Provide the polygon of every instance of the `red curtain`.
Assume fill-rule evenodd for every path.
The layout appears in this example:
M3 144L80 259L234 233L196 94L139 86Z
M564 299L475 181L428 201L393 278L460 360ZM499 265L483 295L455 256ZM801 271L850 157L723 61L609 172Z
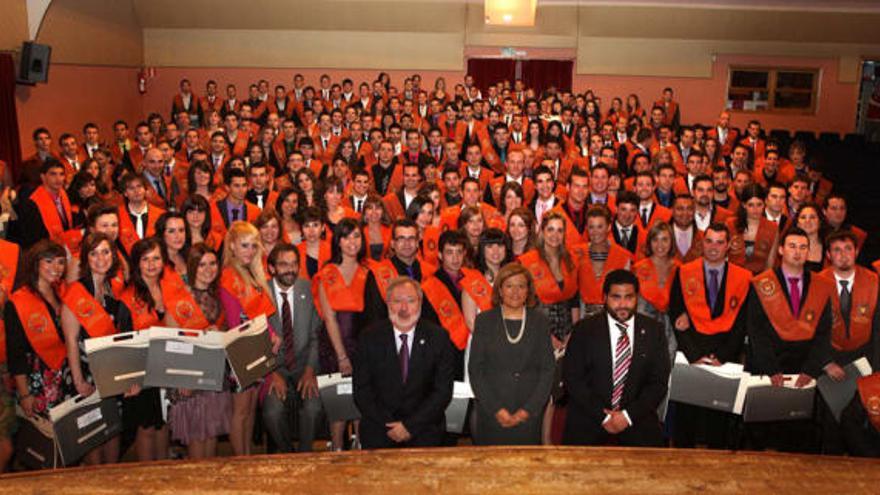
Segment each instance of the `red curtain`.
M488 86L493 85L500 81L507 80L512 84L515 78L516 61L511 59L482 59L477 58L468 60L468 73L474 77L474 84L485 94ZM447 89L451 91L452 87Z
M522 60L522 77L525 87L534 88L538 96L551 86L555 86L558 91L571 91L572 87L573 71L573 61L555 60Z
M10 167L11 176L15 177L19 171L21 154L19 132L15 101L16 73L14 60L10 53L0 53L0 159Z

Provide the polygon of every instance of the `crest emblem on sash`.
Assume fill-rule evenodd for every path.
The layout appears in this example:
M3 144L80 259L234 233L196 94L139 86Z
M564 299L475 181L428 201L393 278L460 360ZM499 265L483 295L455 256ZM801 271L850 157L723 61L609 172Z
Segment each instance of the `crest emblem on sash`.
M175 308L178 315L184 319L191 319L194 313L194 309L191 303L187 301L178 301Z
M868 305L866 304L862 304L858 306L857 310L859 314L859 315L863 317L867 315L868 309Z
M730 242L730 250L735 251L741 251L744 247L744 240L741 236L737 235L732 238Z
M434 251L437 249L437 245L435 240L434 239L430 239L427 243L427 247L429 251Z
M439 309L444 318L451 318L454 314L454 303L445 299L444 301L439 304Z
M758 240L756 244L756 249L762 251L766 251L770 249L770 245L769 241L765 240Z
M761 292L765 296L771 296L775 293L776 289L775 284L772 280L766 279L759 284L759 288Z
M735 309L738 305L739 302L737 297L732 295L730 303L730 307L731 309Z
M880 415L880 396L870 396L866 401L866 409L869 414L874 415Z
M808 310L805 314L805 318L807 322L812 322L815 317L814 311L812 310Z
M95 310L94 305L89 301L85 299L80 299L77 303L76 311L78 316L82 318L90 318L94 314Z
M384 266L383 266L379 268L379 274L381 279L386 280L390 279L393 275L391 271L388 267Z
M535 267L533 273L535 278L538 279L543 278L545 274L542 268L540 267Z
M689 278L685 284L685 290L689 296L694 296L697 292L697 288L698 282L693 278Z
M336 284L337 280L336 274L334 273L327 273L325 277L326 283L330 286L332 286Z
M38 333L43 333L48 326L48 319L44 315L40 314L32 314L29 318L27 322L27 328L34 331Z
M4 280L9 276L10 272L10 271L6 266L0 265L0 281Z
M472 288L476 296L480 297L484 297L487 293L485 285L475 282L472 284Z

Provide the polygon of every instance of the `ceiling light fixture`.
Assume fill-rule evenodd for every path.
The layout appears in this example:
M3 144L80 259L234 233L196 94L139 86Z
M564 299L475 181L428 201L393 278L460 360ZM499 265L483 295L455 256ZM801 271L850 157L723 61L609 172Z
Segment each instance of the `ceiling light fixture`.
M528 27L534 26L537 3L537 0L485 0L484 5L485 21L487 25L495 25Z

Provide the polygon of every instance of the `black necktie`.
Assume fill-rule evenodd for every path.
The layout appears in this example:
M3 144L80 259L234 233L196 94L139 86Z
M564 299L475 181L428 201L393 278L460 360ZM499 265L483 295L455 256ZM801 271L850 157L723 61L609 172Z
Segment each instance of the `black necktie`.
M850 333L849 334L851 303L851 291L849 287L849 281L845 280L840 281L841 288L840 297L840 305L842 316L844 320L846 328L846 336L849 337Z
M161 182L163 182L162 181L158 179L154 179L154 185L158 193L163 200L163 201L166 200L166 196L164 188Z
M233 222L238 220L240 212L238 208L234 208L232 211L232 220Z
M360 213L362 208L362 204L363 200L361 199L356 199L355 202L355 211L359 213Z
M649 208L647 207L643 207L642 210L642 220L643 226L647 228L648 224L649 216L648 211L649 213Z

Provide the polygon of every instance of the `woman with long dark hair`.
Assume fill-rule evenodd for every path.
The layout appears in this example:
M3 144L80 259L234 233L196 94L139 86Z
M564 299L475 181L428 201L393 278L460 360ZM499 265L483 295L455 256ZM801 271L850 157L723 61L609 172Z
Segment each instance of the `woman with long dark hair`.
M81 396L89 396L95 391L83 344L86 338L94 338L133 331L130 310L116 298L120 287L114 287L114 279L120 268L119 254L115 244L105 234L93 233L85 237L82 245L80 278L66 287L62 296L61 324L65 335L68 362L75 388ZM117 463L119 455L119 437L115 436L100 447L88 453L84 459L84 464ZM138 388L132 388L127 395L136 393Z
M733 263L745 268L756 274L773 267L775 263L779 232L778 226L767 218L764 212L766 191L758 184L750 184L744 188L734 217L727 222L731 233L728 260Z
M366 247L359 223L355 219L344 218L336 226L333 233L330 261L315 275L312 287L320 314L325 324L325 331L321 333L319 343L319 355L322 371L326 373L339 372L349 376L352 372L352 361L357 348L356 344L358 336L364 324L362 317L364 306L364 292L369 271L365 265L366 255ZM341 450L343 446L345 423L341 421L331 422L331 436L334 450Z

